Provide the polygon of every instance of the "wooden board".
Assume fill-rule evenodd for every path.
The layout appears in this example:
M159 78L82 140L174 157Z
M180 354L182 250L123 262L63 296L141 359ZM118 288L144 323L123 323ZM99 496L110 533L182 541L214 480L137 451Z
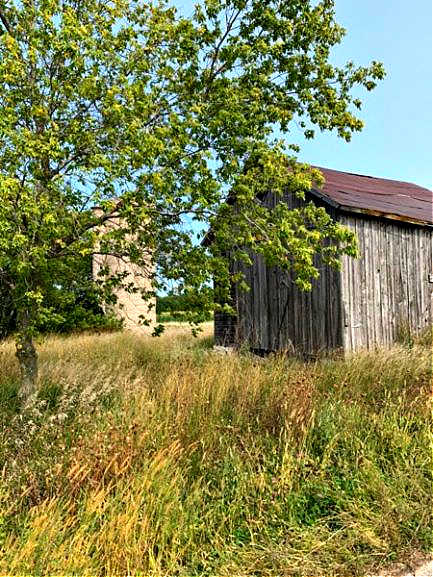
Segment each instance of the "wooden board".
M359 261L343 258L342 301L347 314L344 336L345 349L352 350L382 346L388 346L404 336L414 335L432 324L432 292L433 284L429 282L429 275L433 269L431 248L433 236L432 229L363 216L342 216L341 221L357 232L361 253ZM357 327L360 323L364 326L362 331L357 331Z

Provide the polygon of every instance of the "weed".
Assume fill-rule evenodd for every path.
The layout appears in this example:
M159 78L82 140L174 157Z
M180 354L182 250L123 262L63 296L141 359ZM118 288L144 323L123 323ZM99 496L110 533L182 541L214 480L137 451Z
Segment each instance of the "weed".
M306 364L280 355L259 360L250 355L220 355L212 352L210 336L197 339L173 331L158 340L119 333L46 338L41 344L41 388L38 401L31 411L21 412L17 398L17 375L11 342L1 343L0 390L0 488L0 572L38 574L134 574L209 575L214 574L357 575L415 548L431 548L431 470L429 405L431 374L431 350L416 343L389 351L356 354L346 359L325 359Z

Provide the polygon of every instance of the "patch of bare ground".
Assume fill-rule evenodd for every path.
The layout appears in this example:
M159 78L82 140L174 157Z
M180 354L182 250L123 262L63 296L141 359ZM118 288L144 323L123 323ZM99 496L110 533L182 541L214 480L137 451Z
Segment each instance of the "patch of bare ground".
M370 577L433 577L433 560L431 556L420 552L415 552L407 559L401 562L396 563L379 573L368 576Z

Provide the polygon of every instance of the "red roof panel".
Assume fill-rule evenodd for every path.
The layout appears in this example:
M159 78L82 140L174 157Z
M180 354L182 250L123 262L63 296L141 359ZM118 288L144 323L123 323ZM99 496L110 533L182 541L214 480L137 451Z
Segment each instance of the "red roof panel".
M325 183L321 189L316 191L343 210L373 214L388 218L424 224L433 224L433 193L428 189L410 183L349 173L318 167L325 177Z

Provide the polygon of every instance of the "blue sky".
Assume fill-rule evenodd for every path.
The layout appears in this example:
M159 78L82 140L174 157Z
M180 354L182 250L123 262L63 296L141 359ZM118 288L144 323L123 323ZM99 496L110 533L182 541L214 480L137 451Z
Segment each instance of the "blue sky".
M351 142L347 143L333 135L321 133L312 141L306 141L296 132L291 134L289 140L300 144L302 148L300 158L304 162L335 169L413 182L432 189L432 5L430 0L336 0L337 21L347 29L347 34L341 45L336 48L333 59L336 64L351 59L358 65L368 64L372 60L383 61L388 75L372 93L362 92L363 108L360 115L365 124L363 132L354 135ZM178 0L174 2L189 14L192 10L193 0Z

